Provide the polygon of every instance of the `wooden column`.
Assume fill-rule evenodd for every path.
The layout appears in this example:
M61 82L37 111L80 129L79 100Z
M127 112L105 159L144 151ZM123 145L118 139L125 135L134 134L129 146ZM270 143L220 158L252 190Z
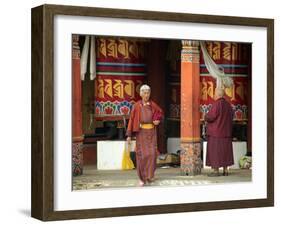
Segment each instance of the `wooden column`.
M248 114L247 117L248 120L247 125L247 154L252 156L252 62L252 46L250 45L248 49L249 53L247 54L249 54L248 69L249 67L247 87L248 88L247 95Z
M165 81L166 83L165 74L166 57L167 45L167 41L163 40L158 40L150 39L149 46L147 58L147 64L148 70L147 83L151 88L151 99L157 103L161 107L165 113L165 117L167 117L166 109L165 108L166 98ZM165 133L165 127L163 122L157 128L157 136L158 146L159 152L163 153L167 153L167 143Z
M200 113L199 109L200 105L200 87L199 48L199 41L184 40L182 41L181 62L181 150L181 170L182 174L187 175L197 175L201 173L202 162L201 157L200 129Z
M72 38L72 172L74 176L83 174L83 154L82 149L83 139L82 124L82 120L81 91L80 65L80 50L78 42L79 40L79 35L73 35Z

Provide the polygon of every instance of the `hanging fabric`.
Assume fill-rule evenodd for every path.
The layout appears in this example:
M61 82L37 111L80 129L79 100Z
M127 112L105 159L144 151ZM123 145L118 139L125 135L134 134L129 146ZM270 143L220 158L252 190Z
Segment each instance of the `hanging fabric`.
M95 37L93 36L91 36L91 42L90 57L90 80L94 80L96 76L96 58L95 43Z
M85 38L85 42L83 48L81 58L81 80L84 81L86 72L87 72L87 63L88 59L89 45L89 37L88 34Z
M233 79L225 75L223 67L216 64L210 56L205 46L205 43L202 41L200 41L200 44L203 55L204 60L206 67L208 70L210 74L210 75L216 79L216 87L225 88L229 88L233 86Z

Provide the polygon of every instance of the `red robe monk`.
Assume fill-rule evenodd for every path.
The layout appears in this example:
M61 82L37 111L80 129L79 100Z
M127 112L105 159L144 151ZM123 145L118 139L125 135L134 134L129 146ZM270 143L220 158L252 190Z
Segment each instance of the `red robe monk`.
M216 89L216 100L213 104L210 110L205 117L205 121L207 121L207 148L206 165L210 166L214 169L214 173L212 173L208 176L219 176L219 167L224 167L223 175L227 176L228 174L227 167L234 164L233 154L232 139L232 131L233 111L230 103L223 98L224 94L224 89Z
M142 186L145 184L154 180L154 174L156 169L157 147L157 127L163 117L163 112L161 108L153 101L149 100L150 94L150 89L148 85L143 85L140 90L140 94L142 99L134 104L131 112L126 135L128 136L127 141L130 142L132 136L136 136L136 151L137 171L140 181L140 185Z

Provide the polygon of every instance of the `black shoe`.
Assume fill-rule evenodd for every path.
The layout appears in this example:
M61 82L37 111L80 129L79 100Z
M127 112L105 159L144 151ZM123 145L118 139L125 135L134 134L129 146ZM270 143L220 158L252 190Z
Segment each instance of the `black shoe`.
M224 173L223 171L223 176L228 176L229 174L228 170L227 172L226 170Z

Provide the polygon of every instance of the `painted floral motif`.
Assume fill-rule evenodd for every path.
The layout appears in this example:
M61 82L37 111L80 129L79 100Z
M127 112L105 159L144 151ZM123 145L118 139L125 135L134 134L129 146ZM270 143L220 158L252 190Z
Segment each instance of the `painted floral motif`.
M233 120L235 120L239 121L247 119L248 109L246 105L242 105L238 104L239 105L233 105L232 103L232 105L234 116ZM203 119L203 115L208 113L212 105L210 104L206 105L200 105L200 109L201 119Z
M128 115L130 110L131 109L125 106L124 106L120 108L120 113L126 115Z
M110 115L114 116L123 115L125 114L126 115L130 114L130 112L134 103L135 102L131 102L125 101L121 102L115 101L117 102L97 102L96 100L95 111L97 115Z
M95 114L99 115L100 113L100 108L96 107L95 110Z
M104 112L107 114L111 115L113 112L114 111L112 107L108 106L104 108Z

